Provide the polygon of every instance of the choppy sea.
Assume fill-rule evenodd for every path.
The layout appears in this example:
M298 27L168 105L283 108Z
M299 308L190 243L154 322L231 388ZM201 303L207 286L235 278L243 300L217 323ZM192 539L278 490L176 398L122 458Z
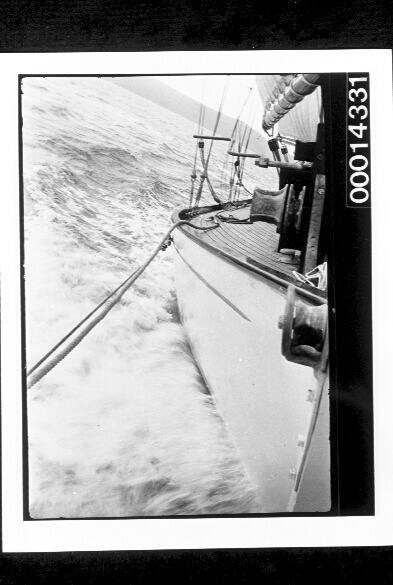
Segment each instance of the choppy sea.
M251 513L260 511L255 495L223 421L193 359L178 314L173 275L173 249L162 252L116 307L65 360L28 392L28 452L30 513L33 518L112 517ZM169 227L172 209L188 205L195 124L102 78L25 78L22 84L27 367L31 367L37 360L146 258ZM220 145L213 154L211 177L219 185L224 151Z

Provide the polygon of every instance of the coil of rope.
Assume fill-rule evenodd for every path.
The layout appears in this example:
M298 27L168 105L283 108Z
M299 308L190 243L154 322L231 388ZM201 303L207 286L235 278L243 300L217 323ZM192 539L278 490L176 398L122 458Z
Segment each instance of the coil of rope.
M57 343L30 369L27 372L27 387L30 388L38 382L72 351L82 340L109 312L117 303L134 282L139 278L161 250L166 248L170 240L171 233L178 227L187 225L198 230L207 231L219 227L216 224L205 227L196 225L186 220L181 220L173 224L157 246L144 263L129 276L74 327ZM67 340L68 340L81 329L81 331L74 337L62 348ZM82 328L85 323L87 324Z

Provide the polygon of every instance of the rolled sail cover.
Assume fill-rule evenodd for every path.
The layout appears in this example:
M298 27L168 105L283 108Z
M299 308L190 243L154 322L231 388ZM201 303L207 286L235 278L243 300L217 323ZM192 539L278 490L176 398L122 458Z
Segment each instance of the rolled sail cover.
M312 142L316 140L317 125L319 124L322 100L321 97L321 90L319 86L313 93L307 95L279 119L277 126L280 134L286 136L305 142ZM275 102L295 76L293 75L261 75L256 77L256 81L265 112L269 109L270 105Z

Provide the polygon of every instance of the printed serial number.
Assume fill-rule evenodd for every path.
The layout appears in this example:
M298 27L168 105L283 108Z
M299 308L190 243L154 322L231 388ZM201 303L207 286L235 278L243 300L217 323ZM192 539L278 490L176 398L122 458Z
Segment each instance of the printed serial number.
M348 76L348 108L347 139L348 191L349 205L358 206L369 202L370 197L369 142L369 80L368 75L356 77Z

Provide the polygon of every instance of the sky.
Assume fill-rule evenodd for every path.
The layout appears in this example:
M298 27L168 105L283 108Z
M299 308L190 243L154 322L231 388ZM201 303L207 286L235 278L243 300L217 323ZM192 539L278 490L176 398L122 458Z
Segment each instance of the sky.
M256 87L255 77L251 75L192 75L188 76L171 76L159 78L163 82L182 93L198 101L201 101L216 111L219 107L225 86L227 89L223 105L222 112L232 117L237 118L247 97L250 92L250 88L252 88L249 98L243 112L245 120L253 125L254 127L259 128L262 115L262 106L258 91Z

